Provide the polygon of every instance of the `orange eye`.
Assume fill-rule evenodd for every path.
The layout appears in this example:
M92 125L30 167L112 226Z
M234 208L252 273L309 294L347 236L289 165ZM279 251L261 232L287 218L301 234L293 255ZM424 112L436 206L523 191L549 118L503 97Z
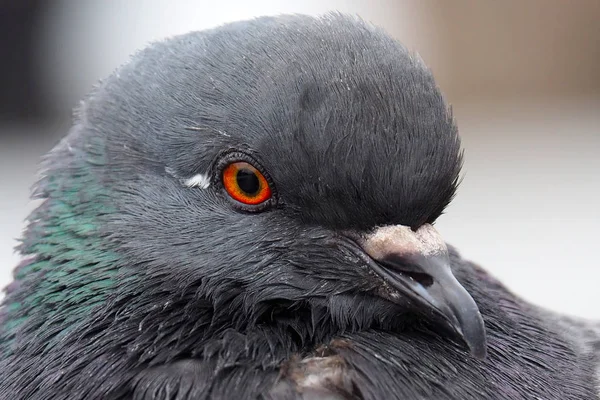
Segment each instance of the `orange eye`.
M222 174L223 185L228 194L235 200L241 203L249 205L257 205L271 199L272 193L269 184L263 174L250 164L246 162L239 161L232 163L225 167Z

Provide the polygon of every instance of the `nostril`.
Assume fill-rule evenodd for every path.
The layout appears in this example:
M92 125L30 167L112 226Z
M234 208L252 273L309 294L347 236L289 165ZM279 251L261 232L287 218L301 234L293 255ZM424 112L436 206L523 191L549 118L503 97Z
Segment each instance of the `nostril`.
M386 259L377 261L382 265L386 267L391 270L392 270L405 276L427 288L433 285L434 281L432 276L422 271L422 270L417 264L409 262L401 258L393 257L387 257Z
M420 284L426 288L431 286L432 284L433 286L433 278L429 275L425 273L422 273L410 271L404 271L400 270L401 273L407 276L411 279L415 281Z

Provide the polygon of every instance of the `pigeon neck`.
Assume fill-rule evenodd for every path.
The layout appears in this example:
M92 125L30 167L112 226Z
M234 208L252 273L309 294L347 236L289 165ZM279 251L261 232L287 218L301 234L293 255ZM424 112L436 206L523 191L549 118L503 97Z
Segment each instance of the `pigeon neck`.
M109 197L92 179L89 175L74 173L67 178L45 177L38 187L38 195L45 200L32 214L19 249L25 258L14 274L15 281L7 290L7 294L0 318L8 316L11 326L3 332L10 337L0 338L0 343L10 343L16 330L26 321L39 320L39 328L54 332L53 338L48 341L57 340L94 307L104 301L115 281L117 255L109 250L100 233L99 217L111 211Z

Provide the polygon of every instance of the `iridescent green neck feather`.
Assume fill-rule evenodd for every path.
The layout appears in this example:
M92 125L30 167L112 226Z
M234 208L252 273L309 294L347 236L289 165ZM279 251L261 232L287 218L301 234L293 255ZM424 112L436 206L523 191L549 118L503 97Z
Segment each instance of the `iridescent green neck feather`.
M52 162L37 186L34 197L43 199L42 204L28 217L29 223L19 249L25 260L14 272L15 281L7 290L7 295L0 313L0 318L5 321L0 337L0 349L10 352L11 346L19 346L20 335L35 333L46 336L48 345L66 333L65 327L73 327L97 305L103 302L115 282L117 255L107 248L107 244L100 231L102 217L114 212L111 208L110 193L101 184L96 167L104 162L101 143L88 143L82 147L76 148L74 143L64 141L50 156ZM58 159L60 165L55 165Z

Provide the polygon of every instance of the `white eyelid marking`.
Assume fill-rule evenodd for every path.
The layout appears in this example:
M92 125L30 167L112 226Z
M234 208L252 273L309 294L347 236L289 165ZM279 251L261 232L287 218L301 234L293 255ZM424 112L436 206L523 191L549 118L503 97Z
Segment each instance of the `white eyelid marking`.
M198 187L202 189L207 189L210 185L210 180L208 176L208 174L201 174L201 173L193 176L185 180L184 179L184 184L188 187Z

